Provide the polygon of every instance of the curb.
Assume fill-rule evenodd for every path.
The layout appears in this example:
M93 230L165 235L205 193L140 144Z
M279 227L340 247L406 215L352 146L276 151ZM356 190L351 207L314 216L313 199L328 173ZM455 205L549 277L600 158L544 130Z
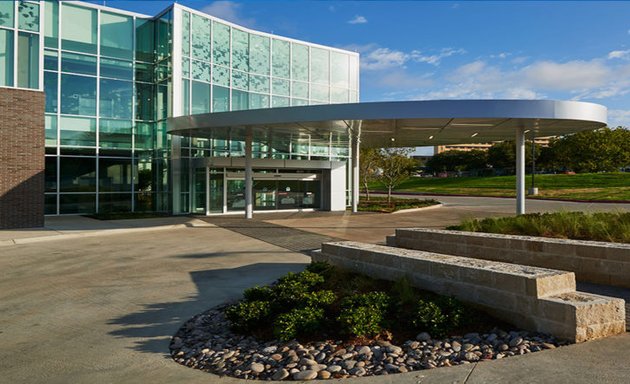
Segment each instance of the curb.
M395 214L408 213L421 211L434 209L438 208L443 207L443 203L438 203L440 204L437 204L425 207L415 208L404 209L402 210L392 212L389 214Z
M200 225L196 225L195 223L187 223L185 224L176 224L151 227L137 227L121 228L98 230L76 233L61 233L57 235L52 235L35 237L4 240L0 241L0 247L36 243L49 241L75 239L81 238L113 235L120 234L134 233L185 228L216 228L216 226L208 223L204 223Z
M509 199L515 199L515 196L492 196L472 194L452 194L420 192L392 192L392 196L398 195L401 196L429 196L452 197L471 197L486 198ZM572 199L550 198L538 197L527 195L525 199L533 200L566 202L589 203L629 204L630 200L592 200ZM370 191L370 193L382 195L387 194L387 191Z

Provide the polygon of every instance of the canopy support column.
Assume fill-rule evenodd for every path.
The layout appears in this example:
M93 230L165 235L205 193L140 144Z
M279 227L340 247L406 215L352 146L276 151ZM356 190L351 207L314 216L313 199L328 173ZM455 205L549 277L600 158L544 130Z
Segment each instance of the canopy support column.
M516 214L520 215L525 213L525 135L523 126L516 129L516 205Z
M361 121L352 123L351 140L351 152L352 157L351 161L352 169L352 175L351 179L352 183L351 188L351 197L352 213L357 213L358 211L360 184L359 160L360 162L360 145Z
M205 208L206 216L210 216L210 173L209 175L210 169L208 165L206 165L205 170Z
M248 127L246 132L245 149L245 202L246 210L245 215L246 219L252 219L253 215L252 193L253 187L252 157L252 128Z

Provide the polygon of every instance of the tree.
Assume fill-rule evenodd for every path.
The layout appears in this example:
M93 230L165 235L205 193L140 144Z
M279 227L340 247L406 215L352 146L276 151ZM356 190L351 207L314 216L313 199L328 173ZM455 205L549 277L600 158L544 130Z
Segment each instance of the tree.
M434 171L467 171L485 169L487 166L488 160L488 156L486 152L481 150L463 151L458 151L454 150L440 153L433 156L428 161L426 165Z
M386 149L382 149L381 152L382 158L379 165L380 171L378 178L388 189L388 203L391 203L391 193L394 188L410 176L415 169L417 164L416 161L408 156L412 151L412 149L406 148L390 148Z
M494 143L488 150L488 162L494 169L502 169L509 173L515 173L516 165L516 146L514 141L504 141L502 142ZM532 160L532 145L531 141L525 141L525 165L531 164ZM536 159L540 156L541 151L541 147L539 144L535 144L534 150Z
M543 161L546 166L558 169L569 169L579 173L594 172L606 172L615 171L630 164L630 130L619 127L615 129L605 128L592 131L584 131L562 137L550 143L549 149L545 151Z
M379 166L383 157L382 153L379 149L371 148L360 148L360 154L359 167L360 179L365 191L366 198L369 202L370 197L369 192L369 183L377 178L379 170Z

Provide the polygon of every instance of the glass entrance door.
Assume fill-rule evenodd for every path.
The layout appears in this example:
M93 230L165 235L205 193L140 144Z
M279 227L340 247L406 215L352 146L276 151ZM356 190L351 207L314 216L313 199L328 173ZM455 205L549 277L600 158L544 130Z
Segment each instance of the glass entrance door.
M210 213L223 213L224 199L224 174L210 174Z
M205 204L206 204L206 168L195 168L193 175L193 182L192 205L191 209L192 213L205 214L206 210Z

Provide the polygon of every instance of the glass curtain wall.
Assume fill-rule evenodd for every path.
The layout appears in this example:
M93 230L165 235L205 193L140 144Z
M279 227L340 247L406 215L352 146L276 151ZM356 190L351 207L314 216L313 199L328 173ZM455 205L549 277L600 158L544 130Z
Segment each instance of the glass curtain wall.
M46 145L46 214L64 214L129 211L169 211L167 166L169 157L168 144L163 121L167 113L169 66L164 64L169 61L170 49L171 12L167 12L164 17L167 21L158 32L159 22L129 14L91 7L86 4L45 1L44 60L43 80L46 97L45 135ZM20 52L34 49L28 40L20 35ZM35 81L27 76L17 76L19 81ZM165 101L158 105L155 100Z
M38 1L0 1L0 86L7 87L15 87L29 89L40 89L40 5Z

